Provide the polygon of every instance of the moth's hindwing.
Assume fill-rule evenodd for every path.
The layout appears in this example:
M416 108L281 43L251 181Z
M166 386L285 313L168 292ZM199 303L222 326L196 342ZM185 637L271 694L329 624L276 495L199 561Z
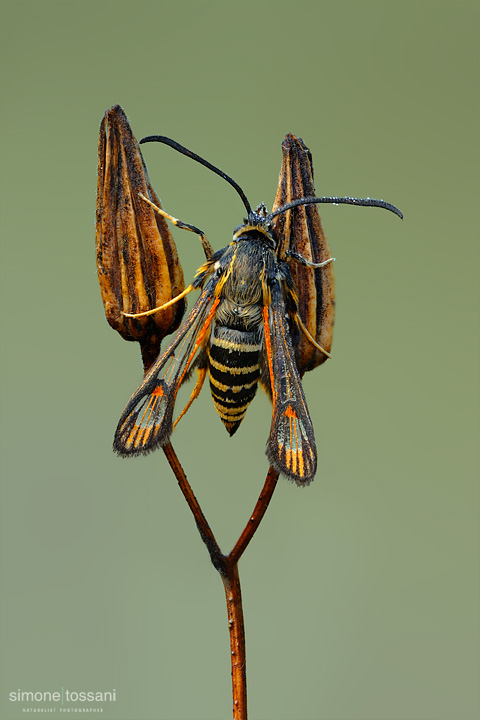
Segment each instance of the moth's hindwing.
M212 279L203 291L172 343L151 368L140 386L128 403L119 421L114 440L114 449L119 455L127 457L147 453L159 446L167 443L172 431L172 419L176 395L192 364L197 351L205 341L219 300L214 298L214 292L216 280Z
M288 326L287 314L283 293L279 285L275 283L272 289L272 301L268 308L268 318L265 322L265 336L270 335L270 342L266 342L266 351L268 358L272 392L273 412L271 429L267 444L267 456L274 467L299 485L307 485L312 481L316 471L317 457L313 427L308 410L299 374L296 363Z

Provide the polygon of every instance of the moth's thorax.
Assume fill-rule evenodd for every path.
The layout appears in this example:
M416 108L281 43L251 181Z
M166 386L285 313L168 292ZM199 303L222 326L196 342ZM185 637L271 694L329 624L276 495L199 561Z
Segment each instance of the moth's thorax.
M230 259L225 269L225 280L222 290L222 296L231 299L237 298L239 303L252 304L261 300L261 294L262 280L265 273L265 249L257 243L242 241L231 245L232 251Z
M216 323L232 327L239 327L250 328L261 323L265 278L265 267L269 254L261 244L245 240L231 244L225 254L222 266L223 282L219 283L219 291L220 303L218 307Z
M260 302L247 304L243 303L239 303L237 299L222 298L218 306L216 315L215 324L227 327L243 330L253 330L259 327L262 321L262 306Z

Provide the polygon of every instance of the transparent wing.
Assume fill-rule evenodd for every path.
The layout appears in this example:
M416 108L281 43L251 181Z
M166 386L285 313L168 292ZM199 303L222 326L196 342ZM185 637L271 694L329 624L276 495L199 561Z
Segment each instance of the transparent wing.
M276 283L272 289L272 303L266 310L264 321L266 354L268 361L272 392L273 412L271 429L267 444L267 456L274 467L299 485L307 485L312 481L316 471L317 459L314 432L296 363L289 330L285 304L280 286Z
M119 421L114 440L114 449L120 456L128 456L146 454L160 445L167 443L172 431L172 419L176 395L181 384L191 366L198 349L202 346L208 336L208 331L219 300L214 298L214 288L216 283L212 280L206 287L183 324L174 340L165 352L160 356L128 403Z

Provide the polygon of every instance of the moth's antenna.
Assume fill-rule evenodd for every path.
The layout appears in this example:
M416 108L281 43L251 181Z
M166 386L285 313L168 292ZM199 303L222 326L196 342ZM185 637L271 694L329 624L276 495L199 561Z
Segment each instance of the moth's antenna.
M397 207L385 201L371 198L337 197L307 197L295 200L283 206L270 214L266 219L269 223L275 217L291 209L302 205L322 203L339 204L346 204L370 207L377 207L385 209L395 214L403 220L403 214Z
M215 166L195 153L189 150L175 141L167 137L158 135L150 135L140 140L140 145L149 142L159 142L168 145L174 149L199 163L203 165L221 177L234 187L241 198L249 216L252 211L250 204L245 194L239 185L225 173Z

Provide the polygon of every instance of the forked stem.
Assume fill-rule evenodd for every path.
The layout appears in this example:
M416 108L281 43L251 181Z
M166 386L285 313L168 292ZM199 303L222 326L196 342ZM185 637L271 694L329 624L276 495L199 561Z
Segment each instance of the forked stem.
M238 567L238 562L257 529L266 511L276 486L279 473L270 466L263 488L248 522L234 547L228 555L223 555L212 531L194 494L171 443L167 443L163 448L165 454L194 518L201 537L207 548L213 565L221 575L225 591L230 639L233 706L233 720L247 720L246 648L242 599Z

